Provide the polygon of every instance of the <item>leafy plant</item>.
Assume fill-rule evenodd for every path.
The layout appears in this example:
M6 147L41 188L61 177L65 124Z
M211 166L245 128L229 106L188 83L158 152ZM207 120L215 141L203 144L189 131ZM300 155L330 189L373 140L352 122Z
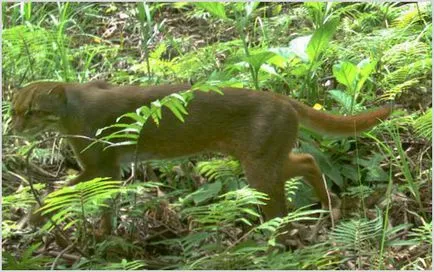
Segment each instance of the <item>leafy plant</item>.
M234 23L241 40L243 44L244 54L243 60L247 63L249 68L253 83L256 89L259 90L259 80L258 76L261 65L265 63L266 60L270 59L273 55L273 53L266 51L259 52L258 54L254 55L251 54L248 42L246 30L247 25L254 11L258 7L259 2L250 2L246 3L237 3L232 6L234 15L235 18L231 18L226 15L225 8L224 4L220 3L196 3L197 6L206 10L211 14L222 20Z
M41 27L29 25L22 25L4 30L2 35L3 43L3 55L5 60L3 63L3 67L6 73L11 73L19 75L24 79L29 73L30 79L34 79L36 75L43 77L48 77L48 75L54 71L55 65L53 61L57 51L54 44L54 33ZM38 54L31 54L31 52L38 52Z
M137 3L137 11L138 9L137 17L138 21L139 19L142 38L143 48L145 52L145 56L146 64L147 68L148 80L151 80L152 75L149 54L149 46L153 41L161 28L162 28L164 24L164 20L158 24L153 22L153 15L154 11L145 1L141 1L143 2Z
M10 110L10 103L8 102L3 101L2 104L2 131L3 135L6 134L9 129L10 124L12 120L11 121Z
M432 108L429 108L427 112L418 118L416 119L414 124L415 130L418 135L427 139L431 141L432 139Z
M241 182L240 178L243 172L239 161L231 159L214 159L214 160L198 162L197 169L200 174L208 178L208 180L216 180L216 183L220 184L220 186L225 185L227 186L228 190L233 190L240 189L240 187L244 186L245 182Z
M153 101L150 106L144 106L140 107L134 112L124 114L117 118L117 123L100 129L96 133L97 136L101 135L105 130L116 129L116 131L100 138L104 142L109 143L108 147L112 147L126 145L133 145L137 144L141 131L147 120L151 117L155 124L158 126L162 116L162 108L165 107L169 109L181 122L184 122L184 115L188 115L186 108L190 100L194 98L194 91L202 91L207 92L211 90L222 94L220 90L217 87L201 83L197 83L189 90L171 94L159 100ZM122 119L128 119L131 121L124 123L118 122ZM116 139L124 139L123 141L114 143L115 142L109 142ZM94 142L86 148L88 148L97 142Z
M431 222L427 222L422 218L421 217L422 225L416 228L414 228L410 230L408 235L413 239L409 240L412 241L419 243L426 243L432 245L432 220Z
M41 246L41 243L36 243L27 248L20 256L16 256L16 253L6 252L2 251L3 257L3 269L10 270L25 270L29 269L34 270L42 270L46 269L46 264L52 261L52 259L43 255L33 256L34 252Z
M49 194L44 201L44 205L38 210L44 215L51 213L55 213L51 218L56 223L67 223L63 228L68 229L75 225L76 226L81 226L82 233L85 233L88 226L87 219L90 215L94 215L100 208L105 206L104 201L110 198L115 194L121 192L120 181L111 181L106 178L96 178L86 182L82 182L74 186L65 187ZM43 227L46 229L50 229L53 227L50 221Z
M380 247L381 237L387 238L386 245L391 246L397 243L399 240L393 238L395 234L409 227L408 224L399 225L388 229L383 230L383 218L381 210L377 210L376 217L375 219L371 220L364 218L356 219L340 222L332 232L330 236L336 244L336 248L341 251L341 254L347 258L356 258L358 267L361 268L367 264L362 260L374 260L377 256L377 249Z
M290 46L293 48L295 54L301 58L305 63L296 68L296 74L304 74L304 80L301 89L301 96L309 98L311 100L318 97L318 86L314 83L316 80L316 72L320 67L323 62L321 58L334 34L338 25L338 19L334 19L326 22L314 31L312 35L297 38L292 41Z
M328 3L320 2L307 2L303 5L308 8L316 29L318 28L328 21L334 16L333 11L333 7L334 3L332 2L326 2Z
M346 110L350 114L352 114L355 108L355 104L358 96L365 82L374 70L377 63L377 61L372 61L368 58L363 60L356 66L352 63L347 61L343 61L333 66L333 74L336 78L338 82L344 85L349 93L350 98L345 94L338 90L333 90L329 92Z
M430 200L431 158L426 142L431 142L432 112L427 99L431 85L432 34L431 3L210 3L150 3L142 1L134 4L114 3L7 3L2 5L3 39L3 131L7 136L3 145L3 217L2 225L4 269L46 269L54 262L59 269L375 269L432 269ZM320 224L317 241L288 251L274 249L286 223L299 220L316 222L311 208L297 209L284 217L262 222L258 208L266 199L247 188L239 162L230 157L205 155L198 158L198 163L190 158L147 162L143 174L138 166L134 178L159 182L126 184L122 190L119 184L103 185L107 180L56 195L42 212L54 215L57 226L67 229L65 237L76 242L74 250L90 254L73 263L50 259L41 260L39 248L33 241L46 233L21 228L21 218L35 201L25 185L23 155L32 145L10 131L9 101L14 88L34 79L42 79L84 82L96 78L108 78L115 84L129 84L197 81L216 89L226 86L259 88L301 99L314 108L349 114L365 110L363 105L396 99L410 105L409 112L395 109L392 118L357 139L339 140L301 129L299 146L295 149L313 154L333 191L338 187L340 195L359 198L362 205L360 212L366 217L349 214L334 231ZM181 121L187 118L189 98L177 93L120 118L114 127L101 130L101 140L115 144L136 144L143 125L158 125L167 113ZM68 156L63 156L57 142L44 144L33 151L29 173L36 180L45 181L41 174L64 176L71 163ZM298 178L285 182L287 197L296 209L312 203L312 189ZM116 227L110 237L88 236L111 197L110 189L117 197L111 208L117 215L110 218ZM371 204L387 181L388 185L375 219L371 219ZM395 209L402 201L406 203L401 209ZM413 134L421 138L414 142ZM415 225L401 224L408 221Z
M161 101L159 100L152 102L150 107L146 106L139 107L135 112L127 113L120 116L116 121L118 123L99 129L96 134L97 136L101 135L105 130L112 129L116 129L118 130L108 135L101 137L101 140L109 142L109 147L112 147L124 145L133 145L137 144L142 128L150 117L158 127L159 122L162 117L162 110L163 106L169 108L176 117L182 122L184 121L183 115L187 115L186 107L189 101L193 98L193 92L190 90L179 93L175 93L165 97ZM110 141L121 138L125 140L115 143ZM122 123L118 121L129 118L130 122Z
M228 224L240 221L251 226L251 222L245 218L246 214L258 218L260 215L255 211L247 206L252 205L263 205L268 197L264 194L244 187L242 189L226 193L218 197L225 200L204 206L200 206L183 209L182 214L186 217L191 217L193 221L203 226L200 228L211 229L220 228Z
M36 204L36 200L34 199L29 186L25 186L16 191L15 193L7 196L4 196L2 200L2 207L3 215L7 218L8 218L11 212L11 208L20 208L29 209L32 205ZM39 183L33 185L34 189L38 191L44 188L45 188L45 184L41 184Z
M105 269L110 270L137 270L144 269L146 266L146 262L139 260L129 261L125 259L121 259L123 260L119 263L109 263L106 267Z

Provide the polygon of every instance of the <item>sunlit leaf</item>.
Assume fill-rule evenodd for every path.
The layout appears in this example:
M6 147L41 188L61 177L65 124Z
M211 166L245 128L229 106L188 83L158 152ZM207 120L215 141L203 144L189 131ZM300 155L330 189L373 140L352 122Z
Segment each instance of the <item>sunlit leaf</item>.
M205 10L211 14L211 15L215 16L220 19L227 19L227 16L226 16L224 4L220 2L195 2L194 4L199 7Z
M346 61L344 61L337 64L333 65L333 75L337 78L338 82L346 86L349 90L353 92L355 91L356 83L358 72L358 70L356 66L350 62Z
M335 19L327 22L315 31L312 36L307 46L306 52L311 62L317 60L321 53L325 50L335 31L339 21Z

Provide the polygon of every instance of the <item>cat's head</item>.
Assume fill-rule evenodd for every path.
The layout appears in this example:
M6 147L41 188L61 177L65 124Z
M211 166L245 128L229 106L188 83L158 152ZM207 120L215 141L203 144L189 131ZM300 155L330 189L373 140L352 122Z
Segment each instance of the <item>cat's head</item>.
M16 91L13 96L11 108L12 128L16 133L32 136L48 130L57 128L61 118L65 113L67 100L64 83L54 82L38 82L30 84L23 88Z

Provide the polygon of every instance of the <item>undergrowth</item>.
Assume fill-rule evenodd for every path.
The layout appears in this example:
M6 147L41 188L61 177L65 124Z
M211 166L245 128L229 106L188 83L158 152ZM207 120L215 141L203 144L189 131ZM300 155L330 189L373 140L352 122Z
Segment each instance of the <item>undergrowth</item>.
M26 3L3 4L2 64L3 198L2 206L3 268L10 269L267 269L431 269L432 225L432 133L431 84L432 39L431 6L430 2L412 3L210 3ZM287 181L285 189L292 210L286 217L263 221L260 210L268 196L249 188L239 162L234 158L215 153L168 161L151 161L125 166L123 181L113 181L99 178L71 187L63 187L53 181L65 180L77 166L63 140L44 142L48 133L30 141L10 132L10 101L14 90L30 82L43 79L73 82L85 82L95 79L103 79L115 84L157 85L169 82L193 82L196 88L184 93L170 96L122 117L112 128L118 128L118 134L106 136L102 139L109 142L127 134L129 140L112 144L135 144L137 134L145 122L160 122L162 108L167 108L182 122L195 91L218 91L223 86L242 87L279 93L296 98L317 109L339 114L353 114L390 102L395 104L393 116L369 132L345 139L321 135L301 128L295 152L307 152L314 156L330 189L341 197L343 218L331 227L325 211L318 209L312 189L299 179ZM35 192L45 198L45 204L39 211L53 216L42 229L34 227L24 220L36 205ZM108 212L115 229L106 237L99 230L100 217ZM278 241L287 223L291 223L291 249L283 248ZM26 160L27 153L38 140L42 142ZM135 120L135 124L123 123L127 119Z

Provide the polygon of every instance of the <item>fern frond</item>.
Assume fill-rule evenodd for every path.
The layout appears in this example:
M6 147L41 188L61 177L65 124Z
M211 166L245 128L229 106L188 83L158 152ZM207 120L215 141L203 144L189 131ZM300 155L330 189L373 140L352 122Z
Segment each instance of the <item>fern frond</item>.
M301 183L300 179L292 179L290 180L285 182L285 190L287 198L290 203L293 201L293 197L294 197Z
M408 90L412 87L418 85L420 81L418 78L413 78L401 83L394 86L390 89L385 91L379 98L380 101L391 101L395 100L396 97L402 93Z
M56 69L56 61L60 62L59 54L59 50L64 49L59 47L56 42L57 38L55 32L47 30L41 27L36 26L29 24L4 29L2 36L3 62L3 69L14 73L15 74L25 74L28 72L38 75L38 78L53 78L53 74L58 74L59 71L54 72ZM68 41L68 37L62 37L63 41Z
M394 85L402 83L408 80L416 78L424 75L428 75L431 71L431 58L427 58L414 62L413 62L398 69L386 75L383 81L390 85Z
M430 108L426 113L415 120L414 125L415 130L418 135L427 139L430 141L432 140L432 108Z
M223 226L227 224L232 224L241 221L250 226L251 224L247 217L252 216L257 218L261 216L253 209L255 205L264 205L267 198L266 195L250 188L244 187L245 188L229 192L219 197L220 201L206 205L187 208L183 209L181 213L183 216L193 218L194 221L199 224L199 228L207 228L207 226L214 228L217 226Z
M210 179L222 179L235 178L239 177L242 173L242 169L240 165L239 161L231 159L215 159L215 160L200 162L196 166L199 173L205 176Z
M424 59L430 56L431 49L429 44L421 42L416 40L406 41L395 45L386 51L384 53L382 60L385 64L390 65L397 67L408 65L408 64L414 62L411 60L420 59Z
M74 186L65 187L51 193L46 197L44 205L39 210L43 215L52 212L56 214L51 218L57 223L61 223L71 218L76 220L77 223L81 222L89 213L93 213L100 207L105 206L104 201L113 195L122 191L121 185L121 181L112 181L106 178L97 178L86 182L82 182ZM50 228L53 226L49 223L43 228ZM69 224L68 227L73 226Z
M414 240L420 243L427 243L431 245L432 245L432 220L431 222L427 222L421 218L422 222L422 225L409 231L408 237L412 237L413 241Z
M406 28L417 22L424 16L429 16L431 13L430 9L430 5L427 1L426 3L421 2L419 3L415 3L405 10L403 10L399 16L393 21L392 26L400 28Z
M125 259L121 259L123 260L119 263L110 263L106 264L105 269L110 270L125 270L123 271L130 270L140 270L146 268L146 262L142 260L137 260L129 261Z
M381 236L382 227L383 221L381 216L378 217L370 221L364 218L360 219L354 219L347 221L342 222L333 230L331 234L331 238L335 241L339 249L346 250L359 257L360 256L369 253L373 246L378 240Z

